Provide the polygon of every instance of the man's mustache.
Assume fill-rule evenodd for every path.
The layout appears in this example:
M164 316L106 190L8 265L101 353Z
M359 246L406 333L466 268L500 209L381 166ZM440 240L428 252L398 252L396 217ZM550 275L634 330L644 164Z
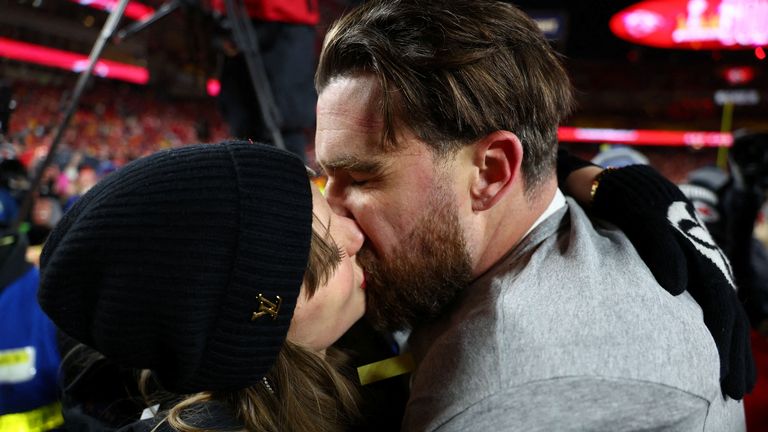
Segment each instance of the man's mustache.
M368 274L372 272L376 272L376 270L379 266L380 259L379 258L375 251L368 242L367 239L356 255L357 264L361 266L364 272Z
M366 238L358 251L356 255L358 264L359 264L364 268L363 262L368 262L380 259L378 254L370 241Z

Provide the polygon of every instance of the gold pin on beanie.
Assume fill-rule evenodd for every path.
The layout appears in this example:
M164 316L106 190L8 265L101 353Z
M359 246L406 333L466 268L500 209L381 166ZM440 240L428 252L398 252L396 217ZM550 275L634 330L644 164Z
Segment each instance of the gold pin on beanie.
M272 366L286 336L307 263L311 235L312 199L306 170L299 158L273 147L245 142L227 142L218 144L195 145L166 151L132 162L104 179L75 204L53 231L42 252L39 300L43 309L65 333L127 366L152 369L166 389L180 394L206 390L234 390L257 383ZM254 316L266 310L265 316L254 320Z

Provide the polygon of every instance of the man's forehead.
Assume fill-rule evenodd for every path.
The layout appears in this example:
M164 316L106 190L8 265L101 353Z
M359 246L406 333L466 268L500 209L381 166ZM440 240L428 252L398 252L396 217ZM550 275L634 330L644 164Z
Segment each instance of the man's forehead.
M358 109L342 103L338 103L330 106L325 106L322 110L320 105L318 105L317 119L318 123L332 122L337 123L332 128L345 127L349 127L361 131L373 132L379 131L383 128L384 124L383 116L378 112L374 110Z
M380 109L380 95L376 81L372 77L364 76L347 76L334 78L321 92L318 99L317 112L316 153L318 163L328 172L340 169L355 171L371 171L375 168L380 168L380 163L373 162L381 150L380 146L384 128L384 121Z
M381 95L379 83L370 75L358 75L356 76L346 76L334 78L323 90L319 96L317 108L318 122L329 122L342 123L336 126L344 126L362 129L372 129L379 130L385 125L381 111Z

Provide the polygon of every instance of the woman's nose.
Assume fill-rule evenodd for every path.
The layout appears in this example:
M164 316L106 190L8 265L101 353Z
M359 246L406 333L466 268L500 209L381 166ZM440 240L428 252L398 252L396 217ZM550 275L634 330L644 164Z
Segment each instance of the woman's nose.
M341 216L337 216L339 225L340 225L343 237L343 246L348 256L352 257L359 251L364 241L364 234L354 220Z

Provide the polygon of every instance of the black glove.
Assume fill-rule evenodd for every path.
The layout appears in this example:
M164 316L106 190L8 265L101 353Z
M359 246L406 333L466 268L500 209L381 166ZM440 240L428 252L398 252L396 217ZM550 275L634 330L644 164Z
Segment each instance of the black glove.
M730 263L696 215L692 205L678 188L648 165L635 165L607 171L601 175L592 206L594 216L607 220L623 230L656 278L657 282L675 296L687 290L702 308L704 320L717 346L720 359L720 375L722 392L734 399L739 399L752 390L756 378L750 343L749 322L736 293Z

